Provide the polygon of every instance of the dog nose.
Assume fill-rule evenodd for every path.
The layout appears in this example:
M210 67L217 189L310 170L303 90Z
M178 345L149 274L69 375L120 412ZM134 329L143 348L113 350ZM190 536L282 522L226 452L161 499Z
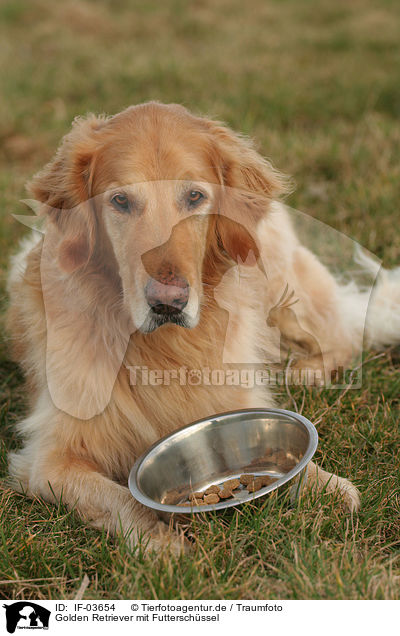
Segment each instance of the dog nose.
M167 279L167 282L162 282L158 280L151 278L146 285L145 290L145 295L147 302L154 312L161 314L176 313L182 311L187 304L189 296L189 283L182 277L174 276Z

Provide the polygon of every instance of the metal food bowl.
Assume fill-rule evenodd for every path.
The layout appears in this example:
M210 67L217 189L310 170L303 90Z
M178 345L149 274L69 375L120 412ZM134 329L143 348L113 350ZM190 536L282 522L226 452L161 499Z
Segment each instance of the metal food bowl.
M134 498L143 504L162 513L175 514L197 513L228 508L264 496L286 484L292 487L294 495L298 493L307 478L307 466L316 451L318 440L317 431L311 422L297 413L280 409L248 409L214 415L187 425L157 442L135 462L129 477L129 488ZM189 497L193 492L203 491L212 485L222 486L226 480L237 478L246 473L258 476L269 476L274 482L254 492L249 492L244 485L233 491L232 498L222 500L215 504L195 505L189 502Z

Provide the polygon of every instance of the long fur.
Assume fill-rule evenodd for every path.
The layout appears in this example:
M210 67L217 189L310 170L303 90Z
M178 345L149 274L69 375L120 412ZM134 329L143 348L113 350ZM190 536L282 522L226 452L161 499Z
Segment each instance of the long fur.
M60 496L94 526L125 532L133 543L144 532L151 547L159 549L167 542L176 550L186 549L184 539L161 522L155 514L132 499L126 484L132 463L153 441L190 421L230 409L275 406L274 394L269 387L217 386L172 383L155 387L132 382L130 368L175 369L182 367L219 369L231 363L276 364L282 343L295 348L297 367L329 367L348 363L363 337L366 296L355 286L341 287L316 257L299 243L283 207L275 200L286 187L285 179L253 149L252 143L218 123L191 115L183 107L151 103L130 109L112 118L92 117L77 120L52 161L33 179L29 190L42 203L48 229L44 239L36 234L24 241L12 262L8 283L10 299L8 322L13 353L25 371L31 398L31 414L17 425L25 446L10 455L10 473L15 487L50 500ZM129 270L116 243L112 243L102 212L91 208L84 202L104 191L112 180L129 165L129 152L120 153L122 140L131 140L140 176L149 180L179 178L186 167L205 175L225 194L219 205L228 205L231 221L214 216L205 235L193 234L193 248L181 241L176 249L195 277L196 266L201 272L200 322L190 330L169 323L148 334L132 329L121 272ZM368 314L367 339L371 346L382 346L400 341L400 273L381 272ZM358 490L348 481L311 466L308 486L338 488L348 509L359 507ZM277 304L287 284L298 300L293 311L274 315L281 334L267 327L268 314ZM55 237L44 258L47 236ZM252 253L255 258L250 265L244 261ZM181 160L188 147L193 154ZM181 127L186 132L180 141Z

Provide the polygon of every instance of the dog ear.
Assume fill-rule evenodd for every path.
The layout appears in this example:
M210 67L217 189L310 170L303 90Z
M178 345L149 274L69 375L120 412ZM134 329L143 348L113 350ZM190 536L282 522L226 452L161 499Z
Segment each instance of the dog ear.
M91 201L93 176L97 153L100 147L101 131L107 120L103 117L90 115L85 118L75 118L71 131L64 137L54 157L31 181L27 187L31 195L43 204L43 214L47 214L63 236L58 248L58 260L61 267L69 273L87 264L94 249L95 237L95 220Z
M221 187L219 195L218 213L221 218L216 221L216 230L220 244L236 263L240 259L241 263L254 265L256 261L260 263L260 254L255 240L257 223L268 211L270 202L289 190L289 179L275 169L274 167L255 150L251 141L217 122L205 119L205 124L210 135L211 161L217 173L217 177Z
M242 135L236 133L219 123L209 120L205 120L206 125L212 136L213 158L213 163L217 170L221 185L236 189L247 195L249 201L252 197L254 202L260 203L264 201L264 208L266 202L277 198L290 190L290 179L274 168L271 163L260 155L255 149L251 140Z

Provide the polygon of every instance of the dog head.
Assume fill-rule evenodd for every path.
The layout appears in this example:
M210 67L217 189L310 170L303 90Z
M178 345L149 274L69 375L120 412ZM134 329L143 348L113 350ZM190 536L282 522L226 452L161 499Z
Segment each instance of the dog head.
M211 276L218 264L227 261L254 265L260 257L256 238L256 225L268 209L269 202L285 190L285 180L253 148L249 142L217 122L194 116L181 106L149 103L130 108L111 118L92 116L75 120L71 131L64 139L54 158L31 182L30 190L34 197L43 202L52 222L61 230L62 238L57 247L58 265L68 277L96 272L113 277L135 328L148 333L167 322L191 328L198 324L205 276Z

